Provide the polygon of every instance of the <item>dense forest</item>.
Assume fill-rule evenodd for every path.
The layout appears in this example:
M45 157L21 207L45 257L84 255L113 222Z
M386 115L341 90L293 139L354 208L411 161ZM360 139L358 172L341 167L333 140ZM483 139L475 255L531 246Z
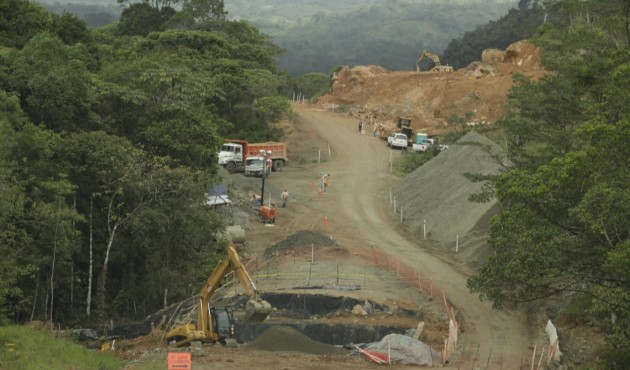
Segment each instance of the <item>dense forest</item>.
M221 213L201 206L203 194L216 180L216 151L223 135L239 136L259 141L281 137L273 123L290 109L284 96L293 85L322 88L321 75L307 74L294 82L277 68L275 60L282 51L264 34L246 22L228 20L222 0L181 0L178 10L168 7L169 1L138 2L127 7L116 24L91 30L73 14L54 14L26 0L0 2L0 255L0 322L22 322L33 319L49 320L64 326L140 317L196 292L209 273L223 246L214 237L223 224ZM483 32L487 44L499 43L519 29L543 50L543 66L552 73L534 81L517 74L505 114L493 129L504 138L511 165L497 177L468 174L472 181L485 181L484 192L470 197L473 202L497 197L501 213L492 220L488 241L494 251L484 267L468 281L469 288L501 309L560 295L569 301L573 315L602 329L608 340L600 368L623 369L630 361L630 135L630 4L629 0L521 1L515 11L456 40L478 39L474 32Z
M511 44L518 41L528 39L533 36L537 28L544 23L557 24L562 21L562 12L546 10L541 1L520 0L517 8L510 9L507 13L497 20L493 20L485 24L477 26L474 30L468 31L462 35L451 40L441 55L443 60L447 60L455 69L465 67L474 61L479 61L484 50L489 49L495 49L504 50Z
M451 40L474 28L491 20L495 20L509 11L510 3L489 1L474 3L458 3L439 1L405 1L401 0L381 3L349 12L332 14L318 13L309 19L287 28L278 24L272 18L263 20L250 20L262 31L272 35L274 43L284 49L285 53L277 59L279 67L295 76L310 72L329 72L339 65L379 65L391 70L415 70L415 62L425 48L440 55ZM444 59L444 64L450 64L450 60Z
M134 3L122 13L120 22L113 26L89 30L83 22L71 14L55 15L27 0L12 0L0 2L0 225L0 321L50 320L64 326L92 321L105 322L110 319L141 317L164 305L193 295L209 275L223 247L215 237L223 222L220 213L202 206L205 193L216 180L216 153L225 135L256 140L274 140L282 134L271 124L290 109L285 97L289 79L275 67L274 59L279 51L265 36L246 23L226 20L222 1L183 2L180 12L166 6L170 2Z
M602 357L601 369L625 369L630 362L630 137L630 2L626 0L610 1L551 1L539 10L554 22L543 22L530 39L542 48L544 69L553 72L537 80L531 80L519 75L514 76L515 86L510 93L506 112L496 127L504 136L511 165L505 172L493 178L469 175L472 180L488 180L485 192L471 197L476 202L496 196L501 206L500 216L493 218L488 241L493 250L488 262L469 282L469 288L498 308L510 308L522 303L544 301L550 297L563 297L569 301L565 311L572 321L593 323L607 333L608 347Z

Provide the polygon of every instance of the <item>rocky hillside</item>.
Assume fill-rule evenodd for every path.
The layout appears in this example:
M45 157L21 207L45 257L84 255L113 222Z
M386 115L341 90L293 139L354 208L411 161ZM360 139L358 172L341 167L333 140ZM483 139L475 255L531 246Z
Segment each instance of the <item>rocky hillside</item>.
M353 68L343 67L333 75L331 92L318 101L330 108L349 109L352 114L372 115L376 121L391 126L396 116L411 118L413 131L425 131L431 134L439 134L448 131L448 117L469 117L467 124L474 125L494 122L503 112L503 107L507 99L507 94L513 85L512 76L516 72L535 79L545 74L540 65L540 50L532 44L524 41L511 44L506 50L487 50L480 56L481 60L461 69L449 73L427 72L389 71L379 66L358 66Z

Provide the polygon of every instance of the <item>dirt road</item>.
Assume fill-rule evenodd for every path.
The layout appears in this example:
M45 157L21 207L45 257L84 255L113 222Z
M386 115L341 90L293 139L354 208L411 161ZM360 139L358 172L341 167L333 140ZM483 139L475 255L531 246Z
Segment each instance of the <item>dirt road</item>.
M353 119L332 114L319 109L303 105L295 105L295 109L298 113L304 130L318 136L330 146L331 155L328 159L327 147L323 148L325 160L315 168L288 176L276 186L291 186L293 201L291 214L286 213L285 222L279 222L278 231L286 234L299 229L325 230L342 245L354 248L380 248L424 273L446 292L447 296L461 315L462 337L460 341L461 352L457 365L473 365L480 368L517 368L524 358L528 356L530 342L524 314L493 311L488 303L479 301L478 297L468 292L465 275L441 259L433 256L423 247L421 241L407 240L398 229L392 216L388 214L389 186L398 179L389 173L390 157L401 156L400 151L391 151L383 141L368 134L362 135L358 133L358 122ZM324 173L331 173L331 186L325 194L317 196L311 182ZM325 216L328 220L328 226L323 226L322 221Z

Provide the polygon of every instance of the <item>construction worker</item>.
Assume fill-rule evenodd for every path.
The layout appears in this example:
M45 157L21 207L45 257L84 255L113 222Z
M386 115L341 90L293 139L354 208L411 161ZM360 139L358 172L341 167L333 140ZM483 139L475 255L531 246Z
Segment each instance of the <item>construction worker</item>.
M289 194L287 189L286 186L281 194L281 197L284 209L285 208L286 208L289 196Z
M254 192L252 190L251 195L252 197L251 202L253 207L256 208L261 205L261 197Z

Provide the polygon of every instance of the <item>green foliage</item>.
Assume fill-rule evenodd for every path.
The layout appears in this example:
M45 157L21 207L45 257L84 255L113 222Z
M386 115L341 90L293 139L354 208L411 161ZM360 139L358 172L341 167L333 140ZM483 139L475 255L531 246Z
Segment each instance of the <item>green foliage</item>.
M265 121L270 122L278 122L284 115L288 114L291 109L290 103L285 97L279 96L271 96L259 98L254 101L252 106L256 113L261 116Z
M145 2L131 4L131 5L123 10L117 27L118 31L121 35L134 36L134 35L145 36L152 32L162 30L164 23L169 19L158 9L153 7Z
M610 10L596 2L580 2L562 1L554 11L560 11L572 21L564 27L555 27L551 23L540 28L534 40L544 48L543 64L554 72L536 81L516 76L517 85L510 94L507 112L500 122L508 137L508 154L515 168L500 175L490 183L504 209L491 223L489 243L495 250L484 267L468 282L469 288L498 307L508 307L562 293L575 297L588 297L567 306L565 315L588 318L607 330L609 346L601 364L602 368L622 368L630 351L630 275L627 271L630 263L630 186L630 152L627 143L630 139L629 100L625 91L630 73L630 53L617 32L623 22L613 16L605 26L603 20ZM625 3L627 15L627 1L614 1L607 5L616 9Z
M432 149L424 152L417 152L407 151L406 154L394 160L393 167L393 171L395 175L402 177L414 171L425 163L427 162L438 154L440 153L439 148L436 144Z
M474 30L466 32L462 35L452 39L444 50L443 55L443 59L456 68L461 68L466 66L472 62L480 60L482 52L487 49L498 49L503 50L512 43L530 38L544 21L544 10L539 1L533 1L531 6L521 6L517 9L510 9L509 12L497 20L492 20L485 24L477 26Z
M211 20L225 20L227 13L224 9L224 0L186 0L184 3L182 12L187 17L201 23Z
M294 90L299 93L311 99L316 98L327 93L330 89L330 80L329 76L324 73L318 72L313 72L302 75L296 78L294 84Z
M0 44L8 47L21 48L34 36L39 33L44 32L50 29L52 22L52 17L45 9L38 5L28 1L20 0L5 0L0 3Z
M80 42L86 44L91 42L91 38L86 25L85 22L79 19L75 16L69 13L64 13L61 15L52 15L52 31L67 45L73 45Z
M94 321L91 311L99 313L97 319L144 317L162 306L165 298L172 302L188 297L199 288L215 265L221 245L215 239L225 217L214 209L203 207L203 195L216 180L216 153L223 136L249 138L280 138L280 133L271 122L289 111L289 104L278 92L288 90L288 77L278 72L273 59L280 50L248 23L222 20L193 25L194 30L159 30L173 25L165 20L176 17L170 1L152 2L162 18L158 30L145 36L122 36L112 27L89 31L81 21L67 14L55 16L43 31L26 37L17 28L3 27L0 54L0 126L0 255L0 322L22 322L34 318L69 325ZM31 13L24 0L14 7L37 19L38 12Z
M25 326L2 326L0 330L0 361L5 368L30 370L43 369L66 369L71 368L113 370L122 368L120 361L110 354L93 351L63 338L56 338L47 331L32 329Z
M90 58L86 49L82 45L66 46L58 39L45 34L39 34L34 37L19 51L9 58L8 66L10 71L8 78L8 83L11 89L19 93L25 111L33 122L40 123L53 130L60 131L67 130L72 131L77 129L77 123L88 126L92 92L92 83L86 65Z

